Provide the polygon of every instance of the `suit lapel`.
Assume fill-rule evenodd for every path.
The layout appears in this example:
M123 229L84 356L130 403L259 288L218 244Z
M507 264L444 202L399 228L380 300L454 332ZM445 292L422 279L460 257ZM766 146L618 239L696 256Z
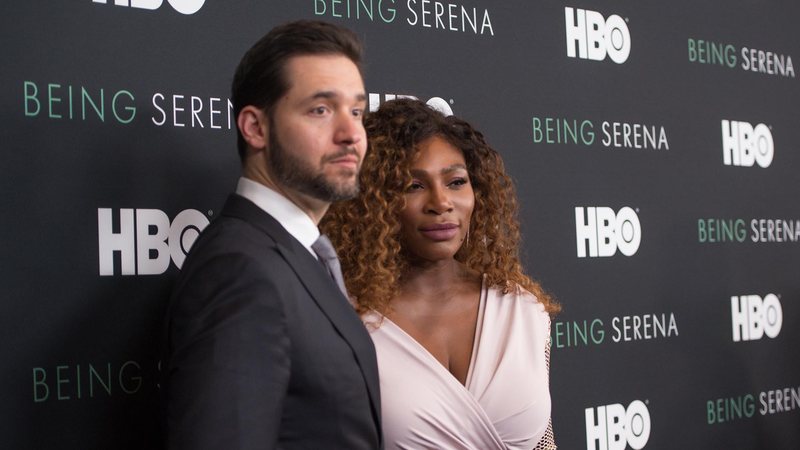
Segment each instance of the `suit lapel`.
M279 251L298 276L299 280L306 288L314 301L353 351L365 381L370 399L373 416L380 430L380 412L377 364L374 347L365 327L334 281L327 273L322 265L293 237L272 217L247 199L235 194L229 197L223 209L222 214L240 218L255 226L273 238Z
M379 426L378 380L377 365L374 347L367 331L352 307L320 263L309 254L307 250L295 241L293 247L288 249L279 245L278 249L297 274L315 302L353 351L367 386L374 417Z

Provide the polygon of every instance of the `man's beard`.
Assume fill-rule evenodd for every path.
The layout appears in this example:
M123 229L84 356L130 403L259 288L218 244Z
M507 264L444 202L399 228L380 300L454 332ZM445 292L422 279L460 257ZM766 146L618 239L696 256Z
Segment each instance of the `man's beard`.
M328 181L323 172L317 172L314 167L294 155L291 151L287 151L280 143L275 132L275 125L271 121L269 131L269 160L271 173L280 184L316 199L329 202L351 199L357 195L359 191L358 176L357 172L352 183L344 182L338 184ZM334 154L324 156L319 164L323 165L328 161L352 154L358 155L353 148L344 148Z

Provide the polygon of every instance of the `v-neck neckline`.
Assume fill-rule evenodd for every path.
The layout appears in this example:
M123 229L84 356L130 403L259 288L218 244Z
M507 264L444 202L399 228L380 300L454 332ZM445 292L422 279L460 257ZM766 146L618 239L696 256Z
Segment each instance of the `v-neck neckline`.
M461 383L455 375L451 372L426 348L418 341L401 327L385 315L381 317L384 322L389 324L396 329L416 346L427 359L430 359L437 368L445 373L457 384L471 393L470 387L472 379L472 375L476 364L480 345L480 339L483 329L486 300L488 296L488 289L486 286L485 275L481 276L481 287L479 299L479 308L475 327L470 360L464 385Z

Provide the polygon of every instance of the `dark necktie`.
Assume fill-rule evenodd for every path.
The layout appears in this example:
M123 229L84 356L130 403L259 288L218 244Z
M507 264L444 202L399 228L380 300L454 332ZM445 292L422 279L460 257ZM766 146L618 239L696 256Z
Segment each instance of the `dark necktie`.
M337 255L329 239L322 233L317 240L311 246L320 259L323 264L346 298L349 299L343 279L340 263Z

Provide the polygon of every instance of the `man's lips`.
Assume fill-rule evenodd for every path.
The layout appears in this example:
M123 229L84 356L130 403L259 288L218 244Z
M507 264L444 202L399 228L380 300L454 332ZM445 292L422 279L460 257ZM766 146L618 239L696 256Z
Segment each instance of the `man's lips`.
M358 157L353 155L348 155L329 160L328 162L332 164L349 165L356 166L359 161Z
M433 224L419 227L419 231L425 236L435 241L445 241L454 238L458 232L459 227L457 224L449 223L445 223L441 224Z
M323 158L323 163L344 164L358 164L360 160L358 153L354 148L344 148L332 154L327 156Z

